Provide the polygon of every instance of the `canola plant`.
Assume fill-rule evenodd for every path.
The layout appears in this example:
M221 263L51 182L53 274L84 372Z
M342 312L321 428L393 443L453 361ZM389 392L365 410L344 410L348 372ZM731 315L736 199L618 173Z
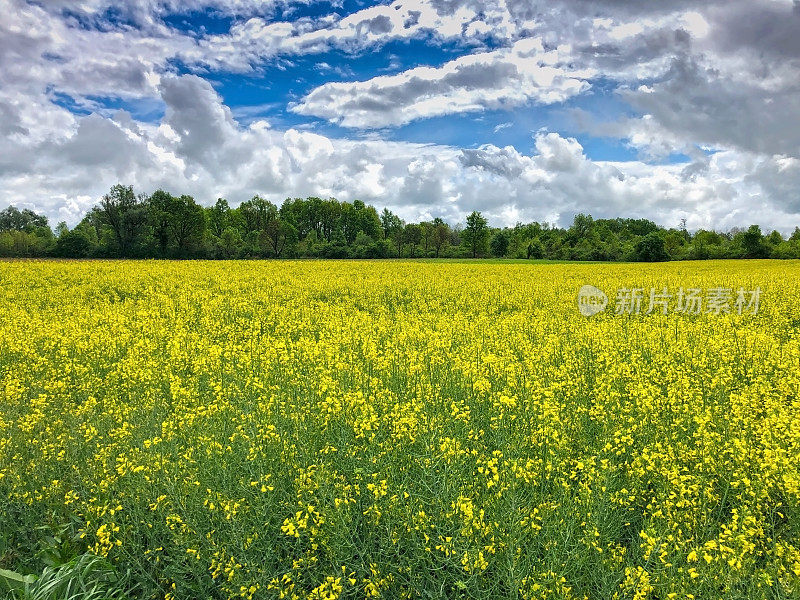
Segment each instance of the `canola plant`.
M255 262L0 262L0 568L25 575L84 554L102 557L144 598L653 598L788 598L800 595L800 262L754 261L647 264L539 264L460 262ZM579 311L578 290L590 284L608 296L606 309L587 317ZM690 288L706 301L691 311L678 305Z

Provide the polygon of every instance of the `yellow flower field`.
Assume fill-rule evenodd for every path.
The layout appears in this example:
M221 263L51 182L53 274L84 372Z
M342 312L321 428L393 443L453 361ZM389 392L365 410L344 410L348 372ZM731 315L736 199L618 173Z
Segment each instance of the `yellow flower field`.
M800 262L754 261L642 264L525 264L477 262L109 262L3 262L0 271L0 569L28 575L86 553L106 557L135 598L787 598L800 596ZM620 288L688 288L761 289L759 312L682 313L642 313L614 314L614 294ZM577 291L588 283L609 294L608 310L588 318L578 312Z

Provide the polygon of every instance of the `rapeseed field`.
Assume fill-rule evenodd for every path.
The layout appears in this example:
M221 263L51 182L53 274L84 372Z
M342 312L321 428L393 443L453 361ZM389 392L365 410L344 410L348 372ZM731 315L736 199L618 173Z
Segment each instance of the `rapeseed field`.
M607 599L796 598L800 593L800 262L753 261L646 264L513 264L421 262L43 262L0 263L0 593L22 594L20 579L86 556L101 557L108 581L117 577L136 598L516 598ZM587 318L578 311L578 290L587 284L608 294L607 309ZM700 289L707 305L678 312L678 290ZM640 308L617 303L618 290L644 290ZM736 305L740 290L760 290L759 304ZM729 302L710 304L709 290L731 290ZM669 302L647 314L651 288Z

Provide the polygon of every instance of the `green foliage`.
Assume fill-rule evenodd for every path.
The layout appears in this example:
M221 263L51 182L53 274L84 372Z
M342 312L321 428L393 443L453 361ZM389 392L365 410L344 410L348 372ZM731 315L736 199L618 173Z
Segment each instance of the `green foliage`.
M49 252L54 244L54 236L45 216L39 215L29 209L18 210L15 206L10 206L0 212L0 257L27 257L40 256Z
M533 259L539 259L543 258L544 254L541 242L537 239L532 239L528 244L527 249L527 254L526 258Z
M638 259L645 262L656 262L669 260L669 256L666 251L664 238L658 232L650 232L637 243L635 248Z
M31 233L40 228L49 228L47 218L28 209L18 210L15 206L10 206L0 212L0 231L6 231L10 230L23 231Z
M769 253L769 249L764 240L760 227L757 225L751 225L741 236L742 245L744 249L746 258L766 258Z
M110 563L104 558L85 553L62 565L45 567L40 575L24 575L0 568L0 592L11 600L112 600L129 598L132 591L132 584L128 576L120 577Z
M52 245L52 238L47 238L40 236L35 233L29 233L24 231L11 230L0 232L0 257L33 257L46 255L49 251Z
M419 225L410 223L405 225L402 235L404 244L410 247L410 256L414 259L416 252L416 248L422 239L422 230Z
M489 230L487 220L477 211L473 211L466 219L466 226L461 235L463 241L471 254L473 258L486 254L489 235Z
M507 254L509 246L509 236L502 230L496 232L491 241L490 246L492 255L499 258L504 258Z
M101 200L98 208L101 222L109 227L113 234L114 246L111 250L110 254L125 257L140 256L144 254L142 247L150 233L148 225L148 213L147 204L145 200L136 196L131 186L115 185Z
M218 246L221 251L224 258L235 258L242 248L242 238L238 230L232 227L227 227L222 233L217 243Z
M450 227L440 219L434 219L433 224L433 232L432 243L435 250L435 254L437 258L440 256L441 251L449 245L450 237Z
M83 227L78 227L71 231L65 231L57 240L53 253L56 256L60 257L87 258L93 255L96 251L98 246L96 233L91 229Z

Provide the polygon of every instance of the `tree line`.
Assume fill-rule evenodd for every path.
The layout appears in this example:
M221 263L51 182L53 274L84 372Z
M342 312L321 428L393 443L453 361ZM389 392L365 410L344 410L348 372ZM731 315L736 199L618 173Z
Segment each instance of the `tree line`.
M593 219L590 215L578 214L569 228L536 222L501 228L490 227L479 211L472 212L463 224L451 225L439 218L418 223L407 223L386 208L381 212L359 200L348 202L313 197L287 199L279 207L258 195L232 209L225 199L219 198L214 205L206 208L187 195L175 196L161 189L149 195L136 194L132 186L114 185L72 230L63 221L52 230L46 217L28 209L19 210L12 205L0 212L0 257L123 258L198 258L221 259L246 258L394 258L484 257L592 261L654 261L723 258L800 258L800 227L787 240L777 230L765 235L758 225L721 232L705 230L690 233L683 222L669 229L646 219Z

